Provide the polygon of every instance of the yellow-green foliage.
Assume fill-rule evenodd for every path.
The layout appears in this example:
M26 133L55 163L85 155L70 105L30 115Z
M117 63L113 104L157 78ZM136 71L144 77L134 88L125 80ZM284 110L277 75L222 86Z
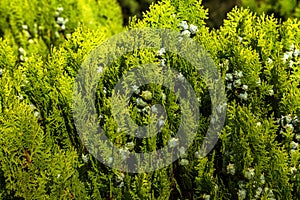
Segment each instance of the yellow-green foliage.
M229 13L220 30L208 30L204 21L208 16L198 0L166 0L153 4L141 20L133 18L126 29L149 27L172 29L181 32L179 25L183 20L198 27L198 31L191 37L209 52L221 75L226 88L227 101L226 122L217 144L211 153L203 159L198 154L209 124L211 103L205 83L192 66L177 55L170 52L165 53L166 64L178 70L188 79L199 98L200 108L199 130L193 144L188 150L185 157L162 169L149 173L131 174L110 168L102 164L87 151L77 133L73 118L72 95L75 78L80 67L84 60L91 51L113 34L122 31L118 5L109 1L24 1L13 0L0 2L0 60L0 158L0 199L297 199L300 195L300 149L297 145L300 141L300 74L299 70L300 54L300 22L293 18L281 23L271 16L257 15L247 9L235 9ZM126 71L145 63L161 63L157 52L149 49L124 55L118 59L104 72L105 76L100 79L97 89L96 109L103 114L100 123L112 141L121 146L133 141L138 151L151 151L167 144L180 122L180 110L173 93L157 85L150 85L140 88L151 92L152 98L141 92L132 97L132 102L141 97L147 102L151 99L165 106L168 114L168 120L160 134L147 140L141 140L128 136L125 131L120 131L110 111L114 104L110 102L112 90L115 84ZM65 31L59 31L55 24L55 13L58 7L63 7L62 16L69 19ZM147 124L150 118L145 115L141 116L135 103L131 103L131 116L138 124ZM27 59L20 60L19 47L25 48ZM25 23L28 27L31 37L26 37ZM54 36L57 30L60 37ZM161 96L166 93L166 100Z
M241 2L242 6L247 7L248 7L252 10L260 14L264 13L269 14L274 14L278 17L281 17L285 19L292 17L300 18L300 5L298 1L294 0L264 0L260 1L250 0L242 0Z
M121 9L115 0L110 1L106 0L65 0L61 1L53 0L49 1L29 0L22 1L18 0L6 1L0 1L0 36L14 44L15 49L23 48L25 52L19 51L20 57L20 61L26 60L29 54L39 52L49 52L54 46L58 46L74 32L77 27L83 25L93 30L97 29L101 29L109 35L117 33L122 29L122 18Z

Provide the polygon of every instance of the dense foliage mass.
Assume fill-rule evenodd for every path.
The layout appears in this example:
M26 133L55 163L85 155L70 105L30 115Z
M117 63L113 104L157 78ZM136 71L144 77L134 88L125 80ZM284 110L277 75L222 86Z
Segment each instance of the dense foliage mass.
M300 22L296 19L288 19L280 24L276 18L265 15L257 15L247 9L235 8L228 15L222 27L217 30L209 30L205 23L207 12L198 0L165 0L152 5L141 20L132 17L128 27L122 29L122 19L121 10L116 1L106 0L23 1L17 0L1 0L0 5L0 185L0 199L213 199L298 199L300 195L300 154L298 145L300 137ZM77 72L87 55L96 47L112 35L126 30L146 27L171 29L177 31L184 37L190 37L204 47L216 64L224 82L227 101L225 126L219 134L220 140L207 157L198 156L210 119L210 109L211 103L205 83L190 64L171 52L144 50L125 55L118 59L104 73L97 88L96 107L100 114L99 121L112 141L130 151L151 151L165 145L170 141L177 142L173 135L180 120L180 108L173 93L158 85L147 85L140 88L133 96L130 103L131 117L139 124L147 124L149 120L149 109L151 104L159 103L166 109L168 116L161 133L148 139L142 140L127 136L126 131L119 130L110 110L113 105L110 101L114 86L120 77L128 70L145 63L162 63L175 68L191 83L199 99L199 108L201 112L198 132L193 144L181 158L172 164L162 169L146 173L132 174L110 168L102 164L87 151L77 133L73 117L72 93Z

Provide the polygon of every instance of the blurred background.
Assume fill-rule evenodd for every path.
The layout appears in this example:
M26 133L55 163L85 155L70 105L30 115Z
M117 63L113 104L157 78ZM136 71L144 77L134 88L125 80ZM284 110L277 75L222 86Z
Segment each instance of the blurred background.
M207 22L208 26L212 28L219 28L227 14L232 8L236 6L241 7L241 6L249 8L259 14L265 13L269 15L273 15L278 18L284 20L288 18L300 18L300 0L203 0L202 3L205 8L209 9L209 19ZM129 17L135 15L139 18L141 18L143 12L147 10L152 3L157 2L157 0L118 0L118 1L122 8L124 23L127 26Z
M226 16L226 13L231 10L234 6L238 5L240 6L241 5L240 0L203 0L202 3L204 7L209 9L209 16L210 20L207 21L207 24L211 27L217 28L221 25L223 20ZM149 6L153 3L157 2L159 0L118 0L118 1L122 8L124 23L125 26L126 24L127 26L129 17L132 16L136 15L139 19L140 18L142 17L142 13L148 10Z

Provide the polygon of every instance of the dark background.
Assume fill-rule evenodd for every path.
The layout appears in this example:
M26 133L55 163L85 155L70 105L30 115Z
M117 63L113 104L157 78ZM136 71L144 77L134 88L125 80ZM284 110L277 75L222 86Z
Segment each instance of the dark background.
M222 24L223 19L226 17L226 13L230 11L234 6L240 6L240 0L203 0L202 3L204 7L209 9L209 19L206 23L212 28L217 28L221 26ZM151 4L152 3L157 2L157 0L118 0L118 1L122 8L124 23L125 26L126 24L127 26L129 17L135 15L139 18L141 18L143 12L147 10Z

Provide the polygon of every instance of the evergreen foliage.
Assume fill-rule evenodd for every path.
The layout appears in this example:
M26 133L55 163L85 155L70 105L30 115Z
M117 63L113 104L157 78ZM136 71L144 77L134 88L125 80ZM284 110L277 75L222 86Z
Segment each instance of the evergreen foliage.
M120 9L115 1L102 0L56 1L35 1L3 0L0 4L0 183L0 199L242 199L297 199L300 195L300 121L300 22L296 19L288 19L282 22L272 16L260 15L243 8L236 8L231 11L220 30L209 30L205 23L207 12L198 0L165 0L152 4L141 20L133 17L126 28L122 28ZM164 64L175 68L190 82L199 100L200 115L198 132L193 144L181 158L172 164L162 169L148 173L132 174L110 168L102 164L89 153L77 133L73 117L72 95L75 78L80 67L90 52L112 35L123 30L146 27L172 29L187 35L204 47L216 64L226 87L227 104L226 111L226 122L216 146L210 154L204 158L198 155L210 121L211 102L205 81L195 71L192 65L171 52L159 52L147 49L125 55L118 59L104 72L105 76L101 77L96 93L96 108L99 115L99 124L103 126L109 139L121 147L142 152L151 151L166 145L178 128L181 109L177 104L175 94L159 85L151 84L141 87L130 99L131 116L137 124L149 124L151 120L148 108L154 104L161 104L167 111L167 119L161 132L153 137L143 140L128 136L125 130L119 129L111 111L117 102L110 102L115 84L128 71L138 65L150 63ZM64 19L69 19L63 31L56 12ZM184 28L187 23L189 29Z

